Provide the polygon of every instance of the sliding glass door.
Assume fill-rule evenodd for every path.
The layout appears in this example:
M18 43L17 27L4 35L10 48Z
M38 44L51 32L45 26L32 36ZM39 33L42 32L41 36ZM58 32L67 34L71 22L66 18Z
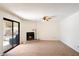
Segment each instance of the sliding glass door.
M6 51L18 45L20 41L19 42L20 36L20 23L19 22L8 19L4 18L4 36L3 47L4 51Z

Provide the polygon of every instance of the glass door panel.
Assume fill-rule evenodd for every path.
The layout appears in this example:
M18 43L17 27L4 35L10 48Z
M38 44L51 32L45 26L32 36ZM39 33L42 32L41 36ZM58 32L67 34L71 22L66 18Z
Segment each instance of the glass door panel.
M19 38L18 27L18 23L17 22L13 22L13 44L14 42L13 46L15 46L19 44Z
M3 39L4 37L3 43L3 47L4 51L8 50L8 49L12 48L12 41L11 43L12 37L12 22L8 21L5 21L4 19L4 34Z

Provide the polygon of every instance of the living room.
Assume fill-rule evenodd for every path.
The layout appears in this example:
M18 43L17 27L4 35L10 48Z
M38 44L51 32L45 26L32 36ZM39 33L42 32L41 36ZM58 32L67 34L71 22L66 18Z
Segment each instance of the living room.
M17 30L19 35L18 37L19 39L19 44L16 45L18 45L23 44L19 47L23 47L25 49L27 50L24 55L46 55L50 55L54 56L53 55L79 55L78 53L79 51L79 41L78 37L79 31L78 32L79 27L78 29L79 15L78 17L79 13L79 6L78 2L77 4L72 3L74 4L66 3L67 4L63 3L62 4L60 3L52 3L48 4L50 3L42 4L43 3L35 4L31 3L27 4L26 2L26 4L20 3L21 4L13 3L9 4L8 2L8 4L4 3L5 4L0 4L0 17L1 15L0 20L0 38L3 40L0 40L0 55L3 55L3 47L4 49L3 45L6 43L3 44L4 38L4 36L6 32L5 30L6 28L7 27L11 28L8 30L10 30L9 32L12 36L13 39L13 35L17 35L15 34L14 33L16 33ZM18 46L14 46L12 43L12 47L11 47L7 49L6 50L10 49L11 48L13 49L9 50L7 55L19 55L23 55L22 53L24 53L24 51L22 51L21 54L18 52L15 52L20 50L21 51L21 48L16 48L18 47L20 46ZM12 25L10 23L6 26L4 23L5 22L4 19L10 20L13 25L15 21L16 23L16 21L20 23L20 27ZM60 46L57 46L60 44L61 46L64 45L62 48L63 52L62 53L57 54L57 52L51 52L54 51L50 49L52 49L51 47L55 44L51 44L54 43L56 44L55 47L57 50L55 51L61 51L61 47ZM29 38L34 38L31 40L27 40L27 33L30 33L28 32L33 32L33 36L29 36ZM35 41L36 43L35 43L37 47L31 48L34 46L30 46L32 42L33 42L33 45ZM40 53L38 50L44 51L47 48L45 47L50 48L44 52L44 54ZM27 49L28 47L29 45L29 48L30 48L34 50L34 52L33 50L31 53L28 48L28 50ZM65 48L67 48L67 51L65 50L64 51L65 46L64 48L65 45L69 46ZM58 43L57 42L59 41L60 41L65 44L63 44ZM25 45L27 45L26 49L25 47L22 46ZM16 54L10 54L14 52ZM48 51L47 53L49 54L45 54L46 52L47 51ZM13 33L14 29L16 31ZM45 45L41 45L44 43L45 43ZM46 45L46 42L48 46L44 46ZM37 43L39 44L37 46L36 42ZM59 47L60 47L60 49L58 50ZM15 29L12 28L16 27L15 28ZM67 52L69 52L68 53L68 54L66 53ZM40 41L41 43L38 42ZM10 32L11 30L11 34ZM50 44L49 42L50 40ZM29 51L28 53L27 51ZM7 25L7 22L6 23ZM35 48L37 49L34 49ZM64 52L65 51L66 51L66 52ZM73 52L70 52L71 51ZM32 53L34 54L31 54Z

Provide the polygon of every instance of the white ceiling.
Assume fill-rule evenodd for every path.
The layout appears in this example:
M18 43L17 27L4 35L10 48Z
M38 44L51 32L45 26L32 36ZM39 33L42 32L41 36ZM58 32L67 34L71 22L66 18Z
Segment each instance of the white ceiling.
M7 4L0 4L2 6L8 10L23 18L25 19L32 20L39 20L44 16L55 16L56 18L56 19L60 20L58 19L62 19L78 11L79 11L79 4L75 3L77 4L69 3L71 4L64 3L66 4L62 3L64 4L60 3L56 3L58 4L52 3L40 3L42 4L38 3L7 3L9 4L5 3Z

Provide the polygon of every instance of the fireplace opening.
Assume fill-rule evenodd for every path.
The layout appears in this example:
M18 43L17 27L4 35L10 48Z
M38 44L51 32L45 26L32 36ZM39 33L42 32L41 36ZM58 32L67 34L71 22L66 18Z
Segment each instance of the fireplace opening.
M34 32L28 32L26 33L27 37L27 39L26 37L27 41L32 40L34 40Z

